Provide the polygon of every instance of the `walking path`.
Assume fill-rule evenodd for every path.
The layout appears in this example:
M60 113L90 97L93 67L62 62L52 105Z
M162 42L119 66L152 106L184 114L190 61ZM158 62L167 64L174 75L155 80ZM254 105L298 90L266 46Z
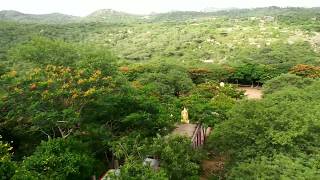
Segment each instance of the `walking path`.
M244 87L243 87L240 87L238 88L245 91L245 95L246 95L248 99L262 99L262 95L263 95L261 88Z
M172 133L174 135L186 136L191 139L194 133L197 126L197 124L179 124L177 127Z

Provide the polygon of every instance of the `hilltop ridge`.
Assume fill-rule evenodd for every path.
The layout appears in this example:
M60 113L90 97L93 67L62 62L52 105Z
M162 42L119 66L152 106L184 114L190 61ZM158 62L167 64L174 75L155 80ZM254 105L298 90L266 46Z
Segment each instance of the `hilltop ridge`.
M229 9L208 8L202 11L174 11L163 13L153 13L146 15L140 15L134 14L118 11L111 9L102 9L95 11L88 15L84 17L75 16L58 13L42 14L27 14L12 10L6 10L0 11L0 20L5 21L12 21L26 23L36 23L53 24L66 23L89 22L121 23L138 22L142 20L155 21L180 21L191 20L197 18L205 18L218 16L237 17L268 16L288 16L297 15L297 13L302 13L311 17L316 17L320 16L320 7L308 8L288 7L284 8L272 6L268 7L247 9L227 8Z
M2 10L4 11L0 11L0 20L5 21L11 21L29 23L63 23L74 22L78 20L79 20L80 17L62 14L60 13L40 14L28 14L22 13L18 11L10 10Z

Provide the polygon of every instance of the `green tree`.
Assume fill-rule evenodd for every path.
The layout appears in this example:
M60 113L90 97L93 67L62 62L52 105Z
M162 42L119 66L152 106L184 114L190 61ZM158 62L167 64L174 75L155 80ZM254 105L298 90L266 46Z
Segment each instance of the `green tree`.
M277 91L279 91L286 88L291 87L303 88L306 86L310 85L311 83L315 81L309 78L303 78L293 74L283 74L266 82L263 86L263 93L266 94L271 94Z
M16 168L16 163L11 160L12 156L11 150L12 152L12 147L7 143L3 142L1 139L2 138L0 134L0 174L1 179L9 179L14 175Z
M174 69L172 69L165 73L159 72L161 73L149 73L144 75L140 80L143 84L148 86L151 87L156 94L163 95L173 95L178 97L188 92L192 89L193 85L193 83L186 72L184 72Z
M319 115L317 110L319 101L319 95L313 91L319 87L319 83L317 82L303 89L291 88L285 89L271 95L260 101L244 101L236 105L230 112L228 120L215 127L215 133L212 133L209 144L215 150L228 152L236 159L246 159L262 155L267 156L276 153L284 153L293 154L301 152L308 153L314 153L319 146L318 135L317 131L320 129L318 117Z
M231 170L227 175L227 179L246 179L244 180L253 179L264 179L268 180L279 179L320 179L319 170L320 166L319 161L319 156L313 156L309 157L307 156L297 157L293 157L281 154L277 154L269 158L264 156L254 159L248 162L243 162L238 164L233 168Z
M86 146L80 142L72 139L66 139L59 138L46 141L44 141L37 147L35 152L24 160L19 168L13 177L13 179L87 179L93 175L96 161L88 151Z
M148 153L151 153L160 159L160 165L164 170L170 179L198 179L199 177L200 168L199 163L202 156L200 152L192 148L190 140L185 137L166 136L168 137L159 137L154 139L153 143L150 148L151 151Z
M8 60L12 62L20 63L25 62L29 62L42 65L46 65L51 64L59 66L60 65L72 65L80 59L80 55L77 50L75 46L64 42L60 40L51 40L46 38L40 37L36 37L27 43L20 44L13 48L8 52Z
M150 167L146 165L143 165L143 162L139 161L135 161L130 158L126 160L126 162L120 169L120 175L119 177L115 177L115 179L128 180L168 180L168 178L164 170L161 168L157 170L153 169Z
M233 85L227 84L223 87L216 83L210 82L199 84L191 91L190 91L189 95L181 98L183 106L187 107L189 109L190 117L191 121L199 122L203 123L208 126L213 127L217 124L227 119L226 115L228 111L232 108L236 101L236 99L241 99L243 96L243 92L237 90Z
M235 71L232 77L231 78L232 81L242 84L252 84L262 82L266 75L265 72L265 66L251 63L246 63L242 64L238 64L234 67Z
M14 64L13 67L17 68L22 69L23 66L38 67L38 66L45 67L48 65L74 67L76 66L80 68L99 69L106 75L108 73L109 75L114 74L116 69L114 65L113 65L116 58L113 54L103 48L91 45L90 44L86 45L68 43L61 40L53 40L48 38L42 37L33 37L29 42L23 43L11 48L8 52L8 63Z

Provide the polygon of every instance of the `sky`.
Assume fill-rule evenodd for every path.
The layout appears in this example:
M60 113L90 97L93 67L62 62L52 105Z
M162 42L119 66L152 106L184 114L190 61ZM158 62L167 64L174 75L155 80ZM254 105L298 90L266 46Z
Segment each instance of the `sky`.
M200 11L207 8L248 8L272 6L289 7L320 7L320 0L0 0L0 10L16 10L24 13L37 14L55 13L55 12L79 16L84 16L100 9L110 9L136 14L148 14L154 12L164 12L180 10L181 11Z

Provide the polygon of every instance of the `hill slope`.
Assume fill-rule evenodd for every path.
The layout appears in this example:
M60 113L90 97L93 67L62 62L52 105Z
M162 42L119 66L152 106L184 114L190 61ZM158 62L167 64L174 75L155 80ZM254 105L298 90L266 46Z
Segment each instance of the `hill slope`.
M117 11L110 9L103 9L96 11L87 16L82 19L84 23L85 22L98 22L115 23L127 23L134 22L142 18L140 17L142 16L135 15Z
M67 23L76 22L78 19L79 21L79 17L61 14L60 13L44 14L39 15L31 14L26 14L16 11L8 10L10 11L4 10L6 11L0 11L0 20L5 21L12 21L24 23L49 23L47 24L54 23L52 24Z

